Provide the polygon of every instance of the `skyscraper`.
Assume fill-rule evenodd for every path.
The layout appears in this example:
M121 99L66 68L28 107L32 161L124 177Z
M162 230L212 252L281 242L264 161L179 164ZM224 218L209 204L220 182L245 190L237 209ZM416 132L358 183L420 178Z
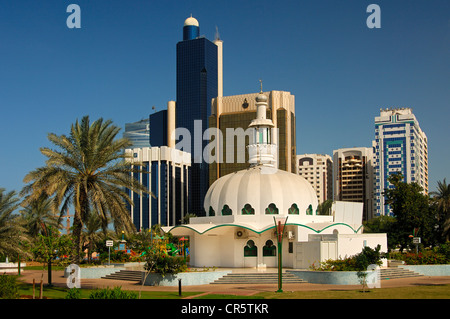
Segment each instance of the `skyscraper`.
M134 144L130 148L146 147L150 147L150 142L149 140L150 136L149 119L143 119L139 121L132 123L125 123L125 130L123 134L123 138L127 138Z
M359 148L344 148L333 151L333 157L334 191L334 200L338 201L359 202L364 204L363 209L363 219L366 220L373 218L373 167L372 163L373 159L373 152L372 148L361 147Z
M151 228L154 225L159 224L163 226L172 226L181 224L185 214L189 195L188 182L190 174L190 154L165 146L148 148L148 147L129 149L126 151L133 155L129 163L138 162L141 164L142 173L133 173L133 177L139 181L151 191L155 197L145 194L136 193L128 190L129 195L133 201L133 206L128 207L132 221L138 231Z
M390 109L380 110L380 116L375 117L375 125L374 158L375 162L374 166L375 176L375 207L377 215L391 215L391 208L386 203L383 194L384 190L393 187L388 181L389 176L395 173L401 173L407 183L415 182L422 186L426 195L428 192L428 157L427 138L425 134L421 129L417 120L413 113L411 108L394 108Z
M199 23L195 18L191 17L185 20L183 31L183 40L177 43L176 50L177 61L176 76L176 128L186 128L191 134L191 149L182 151L191 152L192 177L190 181L190 203L188 212L201 216L205 216L203 201L209 186L208 180L209 172L208 165L203 158L203 150L209 142L208 137L203 136L203 132L208 128L208 120L211 113L211 100L217 97L219 92L219 73L223 69L217 65L221 55L222 44L220 40L220 46L199 35ZM201 123L201 130L194 131L194 122ZM194 136L200 134L202 136Z
M303 154L296 156L297 173L311 183L317 194L319 204L324 202L324 201L333 199L333 181L332 174L333 164L331 156L326 154Z
M209 127L219 129L223 138L223 142L215 140L215 150L222 153L217 157L221 158L222 162L217 161L210 164L210 185L219 178L225 175L244 169L248 166L248 155L246 149L250 142L250 136L240 136L239 132L245 132L251 121L255 118L257 106L255 102L255 98L260 93L252 93L229 96L219 96L213 100L212 109L212 113L210 118ZM273 136L278 148L277 160L278 168L289 172L296 173L296 144L295 103L295 96L286 91L273 91L263 93L268 96L268 101L267 118L272 120L278 133L277 136Z

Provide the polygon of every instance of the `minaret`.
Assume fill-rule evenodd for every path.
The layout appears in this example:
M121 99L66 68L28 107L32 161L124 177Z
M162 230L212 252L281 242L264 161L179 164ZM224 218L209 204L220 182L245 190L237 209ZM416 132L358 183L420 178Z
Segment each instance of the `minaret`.
M251 166L260 165L275 167L277 155L276 154L277 149L275 144L272 144L272 135L274 131L274 125L271 119L267 119L266 115L267 113L267 105L268 97L262 93L262 80L261 83L261 90L256 99L256 103L257 109L256 118L250 123L249 128L254 128L253 139L253 143L248 146L249 158L249 162Z

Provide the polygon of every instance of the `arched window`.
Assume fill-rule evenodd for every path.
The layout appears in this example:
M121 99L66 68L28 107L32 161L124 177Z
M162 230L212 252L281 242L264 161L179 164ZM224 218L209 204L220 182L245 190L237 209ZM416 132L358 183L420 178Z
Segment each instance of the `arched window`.
M313 215L313 212L312 205L310 204L307 209L306 211L306 215Z
M293 203L289 209L288 210L288 214L297 215L299 215L299 209L297 205L298 204Z
M253 257L257 256L257 247L254 242L253 240L248 240L246 245L244 248L244 257Z
M241 211L242 215L254 215L255 213L255 211L250 204L246 203L248 204L245 204L243 209Z
M265 210L265 214L278 214L278 209L274 203L271 203Z
M263 256L276 256L276 247L273 242L272 240L267 240L264 247L263 248Z
M209 209L209 216L215 216L215 212L213 208L210 206Z
M230 207L229 206L225 204L223 207L222 211L221 212L223 216L230 215L232 215L232 211Z

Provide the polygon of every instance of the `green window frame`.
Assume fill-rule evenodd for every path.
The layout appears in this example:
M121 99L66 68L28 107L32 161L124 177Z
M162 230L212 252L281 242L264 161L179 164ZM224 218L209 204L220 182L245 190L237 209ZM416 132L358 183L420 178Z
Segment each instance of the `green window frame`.
M279 214L279 210L278 209L274 203L271 203L265 210L265 214L270 215L272 215Z
M247 203L248 204L245 204L241 211L242 215L255 215L255 211L253 207L251 205Z

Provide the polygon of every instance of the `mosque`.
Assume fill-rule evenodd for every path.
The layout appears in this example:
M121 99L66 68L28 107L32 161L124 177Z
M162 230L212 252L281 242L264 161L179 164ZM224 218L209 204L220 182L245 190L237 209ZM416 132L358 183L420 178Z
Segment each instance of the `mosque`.
M220 177L210 186L203 203L208 216L191 218L189 224L163 228L165 232L170 232L175 236L187 236L190 240L190 266L197 267L268 268L278 266L278 247L282 249L281 253L283 267L289 268L304 269L328 259L337 259L354 255L361 252L365 245L374 248L379 244L383 253L387 251L387 234L363 234L362 219L363 203L333 202L331 215L317 215L318 200L311 184L301 176L278 169L276 163L277 144L273 143L276 132L272 120L266 118L267 103L268 97L261 91L256 98L257 114L249 126L253 131L253 138L248 147L249 157L249 168ZM278 245L278 239L283 244Z

